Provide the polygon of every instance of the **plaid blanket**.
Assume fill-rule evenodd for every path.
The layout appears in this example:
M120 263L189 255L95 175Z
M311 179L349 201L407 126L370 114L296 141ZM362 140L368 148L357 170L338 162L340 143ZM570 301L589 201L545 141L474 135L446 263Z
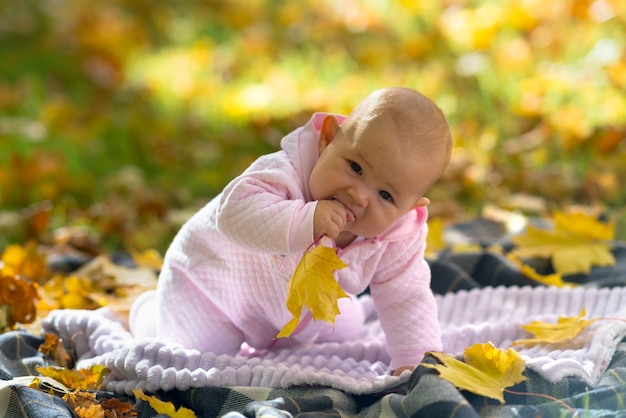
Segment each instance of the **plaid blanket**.
M285 389L276 389L260 387L206 387L180 391L158 392L159 399L192 409L200 417L309 417L318 416L341 417L455 417L459 418L472 417L626 417L625 403L626 393L626 341L617 346L613 359L597 385L592 387L581 378L565 378L553 385L534 372L526 371L527 380L513 387L505 395L505 405L467 392L461 392L448 382L440 378L434 370L420 366L413 372L406 387L394 392L356 396L335 389L320 387L297 387ZM10 381L15 377L34 374L34 366L47 364L37 348L43 339L21 331L3 334L0 340L0 351L2 355L0 374L4 381L0 388L0 416L30 418L75 417L60 397ZM145 401L136 401L137 417L152 417L157 414ZM98 399L116 397L135 402L126 396L109 392L98 392ZM436 363L432 357L427 357L423 363Z
M610 360L593 383L582 377L564 377L554 383L530 368L524 372L528 379L505 392L505 404L460 390L438 376L435 370L420 365L401 386L378 392L357 395L321 385L280 388L253 386L200 387L183 390L158 391L156 395L162 400L191 409L200 417L304 417L323 416L346 417L563 417L626 417L625 405L626 389L626 341L617 342ZM20 379L25 376L36 375L35 366L50 364L37 349L44 338L22 331L0 334L0 416L15 417L71 417L75 416L58 396L25 386ZM431 262L434 292L441 294L476 288L535 285L502 255L485 251L479 251L474 253L446 254ZM626 280L626 248L615 248L614 253L618 263L614 268L594 269L590 275L567 278L582 284L584 288L623 287ZM100 391L96 393L99 399L117 398L134 403L138 417L151 417L157 415L148 403L120 393ZM427 356L422 363L435 363L435 358Z

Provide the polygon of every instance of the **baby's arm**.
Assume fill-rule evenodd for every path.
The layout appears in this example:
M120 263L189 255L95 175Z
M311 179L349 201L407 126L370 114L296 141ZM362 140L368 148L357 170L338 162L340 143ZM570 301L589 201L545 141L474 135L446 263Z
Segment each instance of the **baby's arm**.
M256 251L284 254L293 253L306 250L314 240L313 221L317 202L307 202L303 195L299 178L292 165L282 153L262 157L240 176L228 184L220 196L216 213L216 221L218 229L222 234L243 247Z
M422 359L427 351L441 351L441 332L438 321L436 301L430 287L430 269L423 257L424 242L427 229L425 227L418 236L388 248L387 253L397 255L387 259L378 276L370 285L372 297L379 314L380 323L386 335L388 351L391 357L390 367L396 376L405 369L412 370Z

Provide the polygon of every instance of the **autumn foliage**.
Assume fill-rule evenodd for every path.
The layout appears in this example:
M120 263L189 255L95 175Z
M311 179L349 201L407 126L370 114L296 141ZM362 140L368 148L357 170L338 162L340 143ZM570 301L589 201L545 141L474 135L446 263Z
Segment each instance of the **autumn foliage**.
M0 2L0 32L0 331L32 326L53 308L93 309L105 306L124 314L137 294L154 286L162 255L181 223L261 154L276 150L282 136L303 123L315 111L347 112L374 88L404 84L421 90L440 106L449 119L455 142L451 165L427 196L431 199L429 251L445 248L443 225L450 221L486 214L489 203L513 216L543 220L539 225L527 222L512 240L514 249L506 254L530 278L545 285L568 286L567 276L614 264L612 245L626 236L626 94L626 3L620 0L488 0L375 2L355 0L152 2L141 0L96 2L66 0L61 8L38 0ZM42 369L43 377L32 385L40 388L50 375L68 385L64 398L78 416L132 416L132 405L101 402L84 389L96 389L106 370L75 371L62 343L48 335L41 351L65 370ZM345 295L331 275L342 263L332 257L321 263L323 288L306 288L306 277L321 266L309 263L326 247L317 247L307 254L292 280L288 306L295 319L284 330L285 337L295 329L304 307L317 319L333 321L337 299ZM483 345L467 349L463 367L485 370L489 376L462 376L444 369L458 361L440 354L440 374L452 373L460 388L485 387L487 396L501 401L504 388L521 380L523 366L513 351ZM584 312L577 318L561 318L557 324L531 324L526 329L538 335L517 344L537 344L585 330ZM529 258L547 259L555 271L544 277L526 264ZM163 413L189 415L138 392L136 396ZM133 269L113 263L109 254L122 248L138 267ZM55 261L70 259L83 267L70 273L48 269ZM305 295L330 295L320 309ZM572 204L586 207L584 211L567 211Z
M28 0L0 5L0 21L13 22L0 30L0 217L0 246L49 233L49 228L70 223L89 225L104 236L109 248L125 243L134 247L164 250L185 214L179 210L196 207L215 194L258 155L276 149L281 136L302 123L315 110L347 112L372 89L386 85L411 85L434 99L450 119L456 148L449 170L431 192L431 216L454 218L477 214L487 201L535 214L553 205L600 204L619 209L626 200L622 185L626 180L626 95L626 65L623 41L626 37L626 5L620 0L497 1L389 2L334 1L174 2L112 1L95 4L81 0L66 0L62 8L51 8L44 2ZM519 203L518 193L533 198Z

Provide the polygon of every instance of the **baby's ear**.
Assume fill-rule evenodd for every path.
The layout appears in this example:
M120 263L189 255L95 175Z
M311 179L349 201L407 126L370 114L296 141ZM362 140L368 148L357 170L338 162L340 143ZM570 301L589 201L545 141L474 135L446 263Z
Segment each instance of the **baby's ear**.
M321 154L326 147L333 141L339 129L339 125L336 119L333 115L327 115L323 120L319 136L319 153Z
M417 202L415 206L415 208L426 206L430 204L430 200L428 198L424 197L420 197Z

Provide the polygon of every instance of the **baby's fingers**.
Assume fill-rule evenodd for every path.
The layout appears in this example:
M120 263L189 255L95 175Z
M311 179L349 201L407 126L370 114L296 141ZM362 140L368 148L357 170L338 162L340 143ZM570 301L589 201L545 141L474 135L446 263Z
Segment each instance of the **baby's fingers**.
M323 234L333 239L337 237L344 227L347 221L345 208L338 202L331 200L323 200L318 202L318 206L315 215L315 227L316 237Z

